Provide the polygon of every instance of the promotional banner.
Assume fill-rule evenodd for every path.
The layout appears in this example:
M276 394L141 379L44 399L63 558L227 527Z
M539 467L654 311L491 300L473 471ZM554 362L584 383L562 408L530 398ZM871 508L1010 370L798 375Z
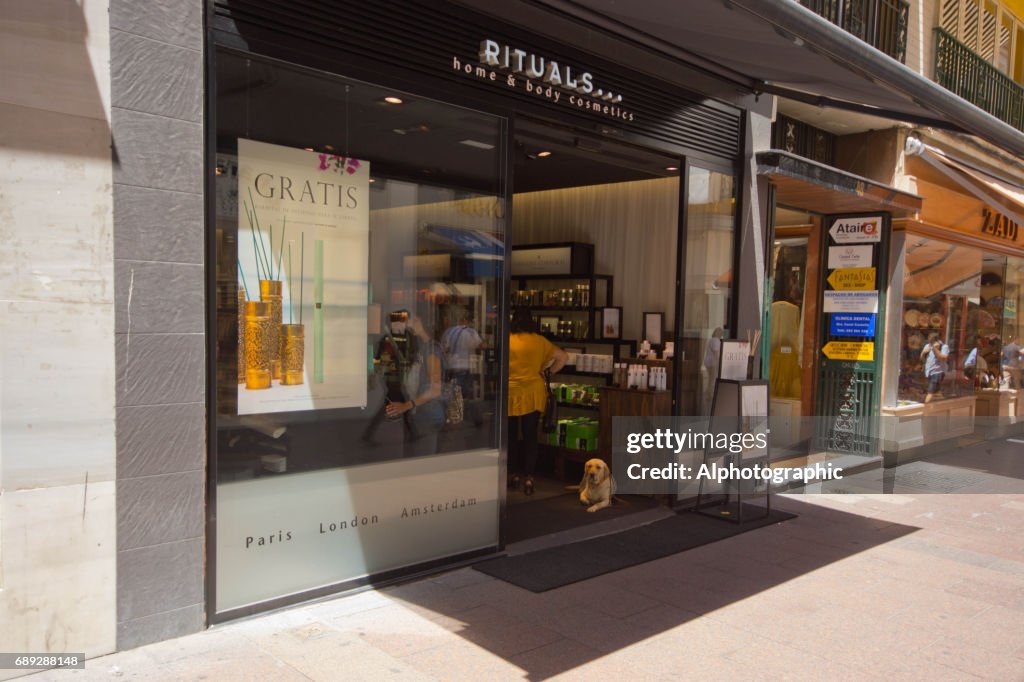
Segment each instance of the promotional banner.
M367 401L367 316L369 228L369 162L242 139L238 140L238 245L240 286L247 300L240 303L238 415L365 406Z

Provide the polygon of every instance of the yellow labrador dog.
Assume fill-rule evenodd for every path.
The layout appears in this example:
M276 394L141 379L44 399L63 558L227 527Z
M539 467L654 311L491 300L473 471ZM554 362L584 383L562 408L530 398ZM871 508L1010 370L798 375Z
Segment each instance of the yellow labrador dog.
M616 483L607 464L602 459L592 458L585 463L583 477L579 486L579 497L581 504L588 505L587 512L595 512L610 505L616 492Z

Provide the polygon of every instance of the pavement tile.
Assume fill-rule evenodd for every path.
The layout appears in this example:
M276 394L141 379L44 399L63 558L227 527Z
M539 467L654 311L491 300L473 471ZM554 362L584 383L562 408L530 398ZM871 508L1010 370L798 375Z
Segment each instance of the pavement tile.
M565 674L600 659L603 655L600 651L575 640L566 638L557 641L513 657L509 662L524 670L526 678L532 680L545 680L556 676Z
M342 617L394 604L395 600L376 590L372 590L335 598L305 606L302 611L315 618L325 619Z
M516 680L524 678L524 671L518 666L480 647L464 641L453 641L443 646L414 654L402 660L408 666L431 679L440 681L493 680Z
M968 579L962 579L945 589L947 593L969 598L992 605L998 605L1020 612L1024 611L1024 579L1016 580L996 574L990 573L990 576L999 576L994 579L990 577L980 577L972 576ZM1020 617L1024 620L1024 612Z
M1019 612L1000 606L994 606L972 618L964 621L960 639L961 646L978 648L989 652L994 655L1004 656L1009 652L1017 652L1024 643L1024 619L1021 619Z
M332 681L338 679L339 671L345 670L345 680L354 679L378 680L383 679L406 679L406 673L414 673L413 669L401 663L394 652L385 651L368 637L363 638L361 633L342 633L323 625L307 625L266 636L255 642L262 650L312 680ZM396 633L393 639L405 641L418 638L407 633Z
M349 636L361 639L376 648L397 658L443 645L453 634L465 626L455 619L432 620L401 604L393 604L389 606L339 617L326 618L326 624Z
M922 657L954 670L985 679L1012 681L1024 680L1024 665L1018 660L992 656L990 652L986 650L960 646L956 640L937 642L921 651Z
M551 643L562 639L563 635L546 623L528 621L485 605L459 614L457 618L460 624L457 630L453 630L460 639L477 645L505 659Z
M269 655L256 655L239 658L212 660L203 657L200 664L194 659L183 659L160 667L151 673L156 675L150 679L187 682L208 680L215 682L250 682L257 679L278 682L308 682L309 678L288 664Z

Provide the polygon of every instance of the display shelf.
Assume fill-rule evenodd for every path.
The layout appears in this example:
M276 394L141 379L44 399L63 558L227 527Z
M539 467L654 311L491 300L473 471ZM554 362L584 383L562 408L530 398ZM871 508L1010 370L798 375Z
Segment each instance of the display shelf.
M586 372L574 369L570 369L569 366L565 366L552 376L563 375L578 376L598 378L609 378L613 375L611 373L593 372Z
M555 275L557 274L535 275L520 275L512 274L509 278L523 282L533 280L557 280L561 281L570 280L586 280L590 279L611 281L614 276L605 274L581 274L577 275L565 274Z
M557 401L558 406L568 408L572 408L590 410L600 410L600 404L573 403L571 402Z
M588 307L572 306L567 307L555 306L527 305L529 306L522 306L525 307L532 311L563 312L579 312L586 313L592 309Z

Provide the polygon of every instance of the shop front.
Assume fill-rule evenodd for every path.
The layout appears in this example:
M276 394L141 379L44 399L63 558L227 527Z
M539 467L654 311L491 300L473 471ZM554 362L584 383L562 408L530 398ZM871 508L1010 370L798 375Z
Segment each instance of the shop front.
M907 144L906 176L926 200L917 219L894 222L893 248L901 274L899 287L889 293L893 309L888 324L900 342L889 350L884 413L889 417L890 449L896 462L912 455L918 447L977 432L993 433L1019 423L1024 412L1020 401L1022 360L1019 337L1024 329L1019 318L1024 272L1024 244L1019 235L1022 189L910 138ZM928 360L935 348L946 357L938 369Z
M775 440L781 446L802 443L803 453L850 453L881 456L888 467L923 455L932 446L975 434L987 436L1014 428L1021 421L1020 289L1023 252L1019 231L1024 195L1021 188L894 129L852 137L840 145L839 161L872 177L888 179L890 185L776 151L759 154L759 169L775 186L774 241L768 311L768 362L773 416L792 417L792 429ZM872 237L837 233L851 214L866 222L877 218L883 231ZM839 421L849 426L852 437L838 443ZM812 417L819 426L799 423L798 417ZM822 425L832 439L819 438Z
M565 45L539 44L532 35L455 6L403 3L317 6L317 17L225 1L212 3L209 34L208 207L210 404L208 613L211 623L325 594L402 577L490 554L522 536L510 530L518 512L545 500L506 488L508 320L512 306L529 308L540 332L569 353L572 362L553 381L562 414L559 429L541 442L550 491L561 491L587 457L606 454L612 415L701 414L710 379L704 360L715 339L734 334L740 303L733 294L744 180L741 161L747 134L745 98L714 100ZM619 367L630 362L663 380L618 393ZM529 534L554 531L540 523Z

